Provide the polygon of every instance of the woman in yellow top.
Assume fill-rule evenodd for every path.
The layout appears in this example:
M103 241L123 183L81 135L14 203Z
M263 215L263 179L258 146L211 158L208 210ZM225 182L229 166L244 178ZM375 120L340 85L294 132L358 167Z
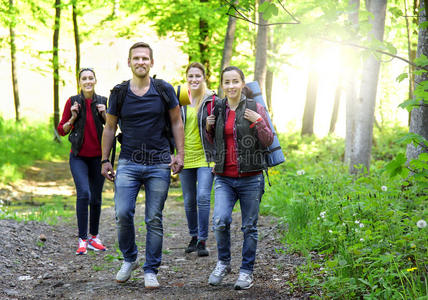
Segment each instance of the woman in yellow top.
M186 74L189 91L190 104L181 107L183 120L185 129L185 150L184 167L180 174L180 178L182 189L185 209L191 241L185 251L187 253L197 251L198 256L208 256L209 253L206 247L206 242L208 235L208 229L210 209L211 192L213 183L212 163L214 159L213 145L206 140L205 131L207 112L207 106L213 106L216 100L218 100L212 91L207 89L205 77L205 69L203 65L197 62L189 64L186 70Z

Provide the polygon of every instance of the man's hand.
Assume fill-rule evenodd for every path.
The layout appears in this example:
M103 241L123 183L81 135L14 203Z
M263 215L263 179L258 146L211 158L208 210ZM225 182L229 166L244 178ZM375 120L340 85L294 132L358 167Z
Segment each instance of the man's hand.
M110 162L105 162L107 163L102 164L101 169L101 174L107 179L112 182L114 181L115 177L115 173Z
M184 164L184 154L178 154L176 155L171 155L171 163L168 165L170 166L172 170L174 175L179 173L183 168Z

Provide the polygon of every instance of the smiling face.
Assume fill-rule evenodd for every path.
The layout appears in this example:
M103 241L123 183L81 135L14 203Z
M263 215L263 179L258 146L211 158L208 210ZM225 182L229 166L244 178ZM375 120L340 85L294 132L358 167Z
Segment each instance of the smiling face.
M79 84L79 86L83 93L92 93L94 92L94 88L97 81L96 80L95 74L91 71L89 70L85 70L80 73Z
M231 70L223 73L222 80L222 88L224 92L226 97L230 100L239 101L241 97L241 92L245 85L245 83L242 79L239 73L235 70Z
M143 47L139 47L131 50L130 56L128 59L128 65L131 69L134 75L135 76L139 78L144 78L148 75L150 70L153 65L153 61L151 58L150 53L150 49Z
M194 67L195 68L190 68L187 73L187 80L188 86L191 91L195 91L200 90L204 87L203 86L205 80L204 75L201 69Z

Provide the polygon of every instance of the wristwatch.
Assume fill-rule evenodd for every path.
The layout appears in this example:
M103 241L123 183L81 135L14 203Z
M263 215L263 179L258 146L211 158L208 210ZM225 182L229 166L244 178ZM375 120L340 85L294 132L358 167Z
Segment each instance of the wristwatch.
M101 161L101 165L104 165L102 164L106 163L111 161L108 159L103 160Z

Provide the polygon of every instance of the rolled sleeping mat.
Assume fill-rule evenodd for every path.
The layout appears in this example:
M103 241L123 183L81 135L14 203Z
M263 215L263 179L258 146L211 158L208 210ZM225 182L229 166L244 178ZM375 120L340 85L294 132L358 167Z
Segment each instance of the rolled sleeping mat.
M270 167L275 166L284 162L285 162L285 158L283 153L276 133L269 114L267 109L261 92L260 87L257 81L246 83L246 84L252 91L254 95L253 98L256 102L260 104L265 108L270 127L272 131L274 136L274 140L272 144L268 148L268 152L266 156L267 161L267 165Z
M187 85L178 85L175 89L177 97L181 106L189 105L190 104L190 100L189 91Z

